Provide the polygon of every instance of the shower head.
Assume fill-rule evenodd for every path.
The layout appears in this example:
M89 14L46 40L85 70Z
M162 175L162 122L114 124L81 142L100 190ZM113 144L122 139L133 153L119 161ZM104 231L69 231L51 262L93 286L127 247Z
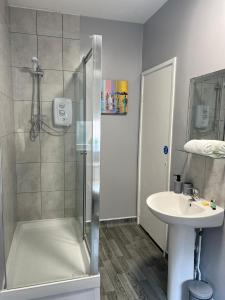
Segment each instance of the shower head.
M37 57L32 57L33 68L33 72L37 72L38 71L39 63L38 64L39 61Z
M32 57L31 62L32 60L33 66L32 70L34 74L41 75L42 78L43 76L43 71L42 71L39 63L39 59L36 57Z
M32 62L34 63L38 63L38 61L39 61L37 57L32 57Z

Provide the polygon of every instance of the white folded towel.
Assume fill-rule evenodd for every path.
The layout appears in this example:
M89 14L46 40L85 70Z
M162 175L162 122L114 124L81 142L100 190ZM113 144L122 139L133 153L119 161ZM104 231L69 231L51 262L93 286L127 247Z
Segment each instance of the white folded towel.
M225 155L225 143L224 141L214 140L209 141L211 142L211 143L214 147L214 152L216 153Z
M189 140L184 146L184 150L188 152L197 154L206 155L212 155L214 150L214 146L209 142L211 141L205 140Z
M220 158L225 157L225 143L224 141L212 140L191 140L184 145L184 150L188 152L202 155L209 156L215 158Z

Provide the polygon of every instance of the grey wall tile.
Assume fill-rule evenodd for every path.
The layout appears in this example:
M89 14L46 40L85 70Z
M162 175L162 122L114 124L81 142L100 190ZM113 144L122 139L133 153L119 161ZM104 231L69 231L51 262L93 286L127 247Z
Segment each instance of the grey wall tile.
M80 199L83 199L83 191L80 189L79 189L75 191L76 195L75 198L76 196L75 209L75 216L79 218L82 218L83 216L83 201Z
M6 95L10 98L12 98L12 87L10 83L11 81L11 74L9 72L9 67L6 63L2 64L1 63L0 61L0 91ZM0 55L1 57L1 52Z
M32 57L37 56L37 37L34 35L23 34L17 33L11 33L11 40L12 60L12 66L23 67L32 67L32 63L31 61Z
M44 75L42 79L42 101L51 101L56 97L62 97L63 95L63 75L62 71L49 70L45 70L44 73Z
M9 109L8 114L8 133L14 133L14 105L13 101L8 101L8 105ZM7 122L4 123L7 124Z
M201 195L202 195L204 187L204 176L205 170L206 158L198 155L189 155L188 158L187 163L185 167L185 180L193 183L194 187L198 189L199 189ZM201 174L200 176L199 170L201 170Z
M61 70L62 68L62 39L60 38L44 36L38 36L38 57L39 57L42 68L46 69Z
M25 163L21 164L16 164L17 184L17 193L32 192L36 192L40 191L40 163Z
M29 69L25 68L19 68L13 67L12 69L13 89L13 99L16 100L31 100L32 98L32 89L33 85L32 80L32 75Z
M7 191L9 190L16 191L15 181L16 177L15 153L15 150L14 137L12 133L11 134L1 139L2 160L3 182L4 190Z
M80 104L80 103L73 101L72 104L72 123L70 127L68 129L69 132L74 132L75 134L76 130L76 126L78 125L77 123L78 121L82 121L83 119L83 108Z
M53 192L42 192L42 218L60 218L64 217L64 191L57 191Z
M188 157L189 158L185 168L185 179L192 182L196 188L200 189L200 195L206 199L209 200L213 199L216 200L217 204L225 208L225 200L224 196L225 192L225 162L222 160L216 160L209 158L202 157L197 155L193 155Z
M12 184L13 184L11 181L12 177L11 177L13 172L12 168L14 167L14 172L15 170L15 148L13 147L14 143L14 139L13 134L11 134L4 137L0 138L1 154L2 162L0 166L1 167L1 171L3 175L3 184L6 188L9 182L10 183L12 188Z
M54 12L38 11L37 12L37 34L40 35L45 35L49 36L62 37L62 15L58 13Z
M66 38L79 39L80 37L80 16L64 14L63 17L63 37Z
M75 164L76 172L75 170L76 182L76 189L80 188L81 186L82 188L83 182L83 162L76 161Z
M81 72L77 72L75 73L74 74L74 89L75 97L75 101L79 102L83 100L83 73Z
M64 162L64 136L52 136L46 133L41 133L40 139L41 141L41 161L44 162Z
M17 217L18 221L27 221L31 220L40 219L41 217L41 193L20 193L22 194L17 194Z
M13 236L16 223L16 171L15 156L14 129L13 107L12 94L11 66L10 37L8 27L8 7L6 1L2 0L0 3L0 103L1 107L0 114L0 144L2 159L1 169L0 171L3 177L3 206L4 228L4 241L5 259L7 260Z
M10 7L10 31L13 32L25 33L32 34L36 34L36 12L35 10L19 8L15 7Z
M11 72L10 68L11 62L10 51L10 47L9 34L7 24L3 23L0 23L0 91L4 93L9 96L11 96L11 83L12 85L11 78Z
M43 120L44 120L46 124L52 128L54 128L53 121L53 112L52 114L53 108L53 102L51 101L47 102L42 102L41 104ZM50 128L49 131L51 131Z
M71 133L67 132L65 136L65 161L69 162L70 161L76 161L76 144L75 133Z
M76 171L75 162L65 162L65 190L72 190L76 189Z
M18 212L21 220L28 220L41 218L41 207L40 200L43 196L42 206L43 204L42 218L63 217L65 204L64 193L66 173L67 199L67 216L73 216L73 202L72 197L75 193L71 190L75 185L75 134L73 133L75 125L68 129L69 133L61 137L53 137L43 132L35 142L31 142L29 138L31 111L32 77L26 68L32 67L31 60L32 56L38 56L41 66L44 70L44 76L41 81L42 87L42 112L45 122L53 128L51 132L55 129L64 132L61 128L54 128L52 110L52 101L54 97L67 97L78 102L78 89L74 90L73 70L80 58L79 51L79 41L68 40L64 42L64 65L69 71L62 73L63 63L63 44L62 35L67 38L79 39L80 17L64 15L64 20L61 14L38 11L36 16L36 11L12 8L11 13L11 39L13 51L12 56L13 83L14 107L15 129L16 133L15 138L17 149L17 171L18 180L17 182L19 195L18 200L21 208ZM5 38L1 37L1 29L0 27L0 89L11 90L7 85L11 80L9 67L10 61L1 60L9 52L6 48L1 57L1 45L7 42L7 27L5 27ZM4 111L9 113L12 109L12 105L4 99ZM2 115L3 125L10 121L9 114ZM69 163L65 167L64 159ZM34 206L33 212L29 205ZM34 20L37 19L37 29ZM74 117L76 113L73 107ZM34 190L39 192L29 192Z
M31 127L30 121L31 119L31 101L17 101L15 102L14 103L14 111L15 127L15 131L18 132L29 132Z
M15 157L14 138L13 133L9 135L0 139L1 143L2 162L1 169L1 173L3 177L3 212L4 218L5 244L6 258L8 255L15 227L16 215L16 180L15 161Z
M63 71L64 81L64 97L71 99L73 101L78 100L76 99L77 93L77 91L75 89L75 83L74 72Z
M0 91L6 95L11 98L12 96L11 75L10 72L10 66L8 60L7 62L7 58L3 52L3 51L0 50Z
M80 63L80 41L78 40L67 39L63 39L63 69L66 70L72 71L76 71Z
M64 163L41 163L41 187L42 191L57 191L64 190Z
M5 245L5 255L6 259L7 259L13 237L14 232L16 223L16 183L14 175L13 177L11 162L13 161L8 160L7 164L9 165L9 168L7 172L3 172L3 177L5 178L3 181L3 187L4 185L3 194L3 205L4 209L3 213L4 223L4 231L5 237L4 241Z
M72 191L65 191L65 217L73 217L77 214L75 214L76 202L76 191L74 190L70 190Z
M3 23L8 23L9 19L8 21L8 6L6 1L0 1L0 22Z
M13 132L14 119L13 116L13 103L9 98L4 95L0 93L0 97L1 99L0 103L1 107L0 112L0 125L1 127L0 132L0 136L4 136Z
M225 208L225 161L223 160L216 160L208 158L206 160L206 165L205 178L203 196L209 200L214 199L212 200L216 200L217 204Z
M15 133L16 156L16 161L17 163L34 162L40 162L40 147L39 136L35 141L31 141L30 138L30 134L28 133Z

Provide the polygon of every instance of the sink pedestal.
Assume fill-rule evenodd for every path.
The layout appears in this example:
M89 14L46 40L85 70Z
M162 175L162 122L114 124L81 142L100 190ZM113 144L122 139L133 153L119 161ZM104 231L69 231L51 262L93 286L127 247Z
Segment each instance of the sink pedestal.
M169 225L169 232L168 263L168 283L167 296L168 300L184 300L188 299L188 295L187 290L183 287L183 283L188 280L193 279L194 273L194 258L195 236L195 229L189 226L177 224L178 225Z
M168 300L184 300L189 299L187 288L185 281L193 279L194 275L194 259L195 237L195 228L201 228L218 227L223 224L224 216L224 211L221 207L217 206L216 210L212 210L210 206L206 206L202 205L202 201L197 201L190 204L189 196L172 192L159 192L148 197L147 204L152 213L163 222L169 225L169 242L168 251L169 255L168 264L168 283L167 296Z

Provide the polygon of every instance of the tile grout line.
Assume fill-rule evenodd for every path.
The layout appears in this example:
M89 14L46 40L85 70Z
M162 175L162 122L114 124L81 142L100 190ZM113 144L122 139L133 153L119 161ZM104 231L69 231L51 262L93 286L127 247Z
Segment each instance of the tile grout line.
M61 68L63 69L58 69L48 68L42 67L42 70L45 71L49 71L62 72L62 71L74 74L76 73L77 74L81 73L80 71L76 71L77 69L75 71L67 69ZM25 66L11 65L10 68L21 69L25 69L30 70L33 68L30 66ZM3 92L0 93L4 94ZM10 98L9 95L8 98Z
M36 28L36 33L31 33L16 31L10 31L11 34L24 35L30 36L45 37L60 39L62 38L68 40L80 41L80 38L74 38L68 37L64 37L62 33L62 36L58 36L43 34L39 34L38 35L37 30ZM36 23L37 25L37 22Z
M43 193L48 192L48 193L53 192L51 193L58 192L64 192L64 189L56 189L52 190L44 190L40 191L42 190L32 191L24 192L26 191L20 192L15 193L18 194L28 194L26 193L33 194L43 192ZM67 189L69 190L65 190L68 191L73 191L73 189Z

